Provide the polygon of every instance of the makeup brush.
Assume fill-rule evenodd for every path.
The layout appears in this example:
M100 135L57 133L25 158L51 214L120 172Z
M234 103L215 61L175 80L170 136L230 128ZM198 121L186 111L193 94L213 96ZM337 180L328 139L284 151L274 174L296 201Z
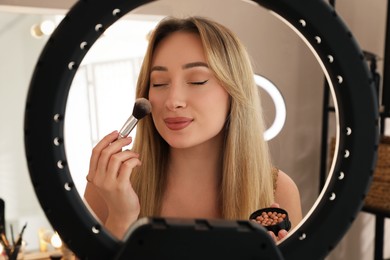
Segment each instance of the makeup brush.
M23 234L27 226L27 224L26 222L22 229L15 243L14 244L14 245L19 246L22 244L23 238Z
M137 98L135 102L132 114L125 123L119 132L119 136L118 139L124 138L128 136L134 128L138 122L140 120L150 113L152 108L150 103L147 99L143 98Z
M5 204L4 200L0 198L0 233L5 233Z

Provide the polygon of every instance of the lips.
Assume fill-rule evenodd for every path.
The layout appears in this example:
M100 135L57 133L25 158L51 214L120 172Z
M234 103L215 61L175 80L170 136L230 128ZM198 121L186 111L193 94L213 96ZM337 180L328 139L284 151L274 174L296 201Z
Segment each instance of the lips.
M164 119L164 121L167 127L171 130L177 131L185 128L191 124L193 120L192 118L182 117L171 117L173 118L168 118Z

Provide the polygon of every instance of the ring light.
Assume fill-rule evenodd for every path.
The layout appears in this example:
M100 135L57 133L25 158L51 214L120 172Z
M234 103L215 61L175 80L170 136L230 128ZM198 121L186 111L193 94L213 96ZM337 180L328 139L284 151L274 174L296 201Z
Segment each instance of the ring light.
M279 134L283 127L285 123L286 117L286 108L284 100L282 95L279 90L271 81L264 77L259 75L254 74L255 84L260 87L265 91L266 91L271 98L274 104L275 108L275 118L273 122L269 128L265 130L264 135L264 140L268 141L274 138Z
M362 53L352 35L334 10L324 0L258 0L254 1L269 10L293 29L307 44L321 65L330 86L335 103L338 126L335 155L328 180L312 210L295 230L278 247L285 259L320 259L326 256L337 244L349 227L361 208L374 171L378 138L378 111L374 88ZM80 0L70 10L48 41L37 63L30 85L25 111L25 143L27 162L35 192L48 219L66 244L82 259L111 259L121 244L109 234L91 214L76 190L68 168L64 146L64 116L68 92L76 70L90 47L108 27L125 14L138 7L151 1L106 0L94 1Z

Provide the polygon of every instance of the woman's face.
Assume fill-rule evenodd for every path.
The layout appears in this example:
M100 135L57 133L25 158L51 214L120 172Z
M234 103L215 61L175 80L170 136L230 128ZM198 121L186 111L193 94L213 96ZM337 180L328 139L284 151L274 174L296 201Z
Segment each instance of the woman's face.
M229 110L229 95L215 77L213 71L208 66L201 41L197 34L185 32L175 32L162 40L156 48L153 56L151 69L149 95L149 99L152 105L152 115L154 123L158 131L171 147L178 148L190 148L204 143L212 139L219 134L224 126Z

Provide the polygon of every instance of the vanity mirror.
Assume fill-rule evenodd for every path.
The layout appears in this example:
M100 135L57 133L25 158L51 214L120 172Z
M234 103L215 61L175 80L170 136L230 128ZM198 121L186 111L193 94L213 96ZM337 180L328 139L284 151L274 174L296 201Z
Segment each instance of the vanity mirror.
M322 1L293 1L274 0L272 1L254 1L250 4L253 9L263 7L269 10L296 33L313 53L321 67L332 92L335 104L337 128L336 133L336 152L328 178L318 198L301 224L278 247L286 259L297 259L304 254L311 259L319 259L328 253L340 239L351 223L360 208L373 171L377 140L377 107L373 89L371 85L363 56L352 36L332 8ZM64 129L68 92L77 71L89 49L108 27L130 11L137 10L151 1L101 1L92 3L80 0L70 11L49 40L37 63L31 83L26 106L25 141L28 165L35 191L46 215L68 245L82 258L90 258L94 259L98 256L112 256L121 244L110 236L88 210L76 188L69 167L66 150L66 135Z

